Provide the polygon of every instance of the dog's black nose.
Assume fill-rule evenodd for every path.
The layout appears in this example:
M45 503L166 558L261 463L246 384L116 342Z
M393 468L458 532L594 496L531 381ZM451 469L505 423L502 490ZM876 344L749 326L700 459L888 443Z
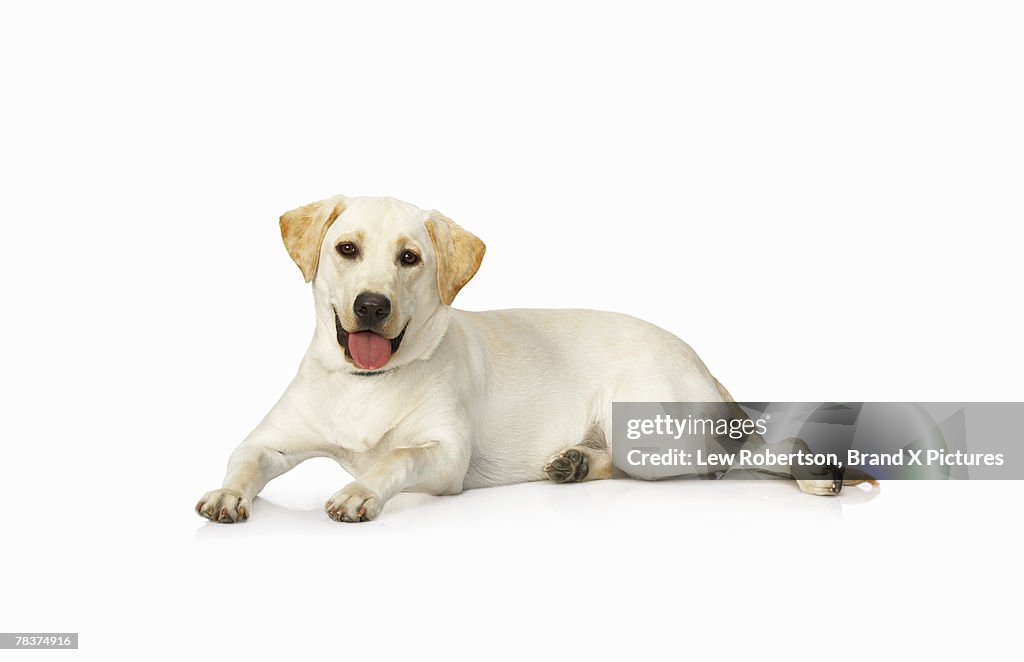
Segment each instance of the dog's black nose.
M356 316L360 321L370 325L373 325L383 321L391 314L391 302L385 295L375 293L365 292L358 295L355 299L353 309Z

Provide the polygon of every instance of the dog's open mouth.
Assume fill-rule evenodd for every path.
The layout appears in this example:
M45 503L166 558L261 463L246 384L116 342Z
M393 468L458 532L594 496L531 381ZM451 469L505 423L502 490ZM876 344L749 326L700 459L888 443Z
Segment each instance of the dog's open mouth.
M348 332L342 326L339 316L335 310L336 333L338 342L344 350L346 356L358 367L365 370L379 370L385 366L393 354L398 351L408 325L405 326L397 337L389 339L375 332L369 330L354 332Z

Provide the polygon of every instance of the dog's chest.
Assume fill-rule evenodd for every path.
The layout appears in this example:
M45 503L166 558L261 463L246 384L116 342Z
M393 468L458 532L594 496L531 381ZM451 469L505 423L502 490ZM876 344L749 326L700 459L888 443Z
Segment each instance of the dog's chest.
M346 388L332 389L324 394L319 404L323 426L322 432L326 440L331 444L356 453L370 451L389 439L407 416L415 399L414 394L381 387L377 384L361 384L357 383Z

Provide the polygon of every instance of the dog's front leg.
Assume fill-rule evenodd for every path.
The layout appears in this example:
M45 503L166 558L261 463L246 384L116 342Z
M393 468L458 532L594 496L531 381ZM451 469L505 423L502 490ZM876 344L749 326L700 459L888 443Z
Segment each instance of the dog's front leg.
M222 523L242 522L248 519L252 501L270 480L290 470L306 459L327 455L310 447L278 442L252 442L247 440L232 453L222 487L205 494L196 505L196 512L207 519Z
M250 513L252 501L270 480L290 470L306 459L328 456L329 452L324 444L309 440L317 438L316 433L306 425L303 418L291 404L287 394L231 455L222 487L206 493L195 506L197 514L216 522L227 523L246 521Z
M445 441L431 441L420 445L397 448L388 451L357 479L335 494L326 502L325 509L332 519L343 522L360 522L374 519L388 500L401 491L419 491L437 495L461 493L470 455L461 444Z

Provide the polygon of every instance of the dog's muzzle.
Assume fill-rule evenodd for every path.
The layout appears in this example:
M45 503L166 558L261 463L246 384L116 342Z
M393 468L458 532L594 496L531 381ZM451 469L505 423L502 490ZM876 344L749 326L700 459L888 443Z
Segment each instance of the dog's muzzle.
M337 339L338 343L344 350L345 356L358 367L364 370L375 371L382 369L398 350L404 337L408 322L397 337L389 339L371 330L365 330L350 332L344 329L336 309L334 309Z

